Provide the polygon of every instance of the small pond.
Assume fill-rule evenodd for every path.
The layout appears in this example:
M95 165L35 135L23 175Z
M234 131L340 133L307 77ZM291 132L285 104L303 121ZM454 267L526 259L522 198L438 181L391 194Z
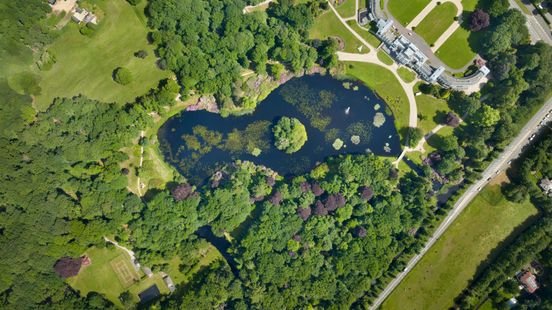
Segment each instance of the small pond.
M338 80L328 76L313 75L296 78L279 87L260 103L252 114L225 117L205 111L185 111L167 121L157 133L166 159L178 169L192 183L199 184L217 170L220 166L238 159L251 161L268 167L285 176L306 173L327 157L340 154L373 152L377 155L388 156L398 156L401 151L399 136L394 125L394 118L388 106L368 88L357 82ZM308 139L300 150L292 154L287 154L275 148L272 132L273 125L283 116L297 118L306 128ZM341 144L336 139L342 140L343 144L339 150L335 148Z

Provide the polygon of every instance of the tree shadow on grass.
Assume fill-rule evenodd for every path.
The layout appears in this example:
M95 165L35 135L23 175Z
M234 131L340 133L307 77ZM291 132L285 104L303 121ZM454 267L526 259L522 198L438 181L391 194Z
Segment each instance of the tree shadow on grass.
M497 258L503 250L514 242L524 231L535 223L542 215L540 212L536 214L529 217L523 222L519 225L515 227L511 233L503 240L498 243L496 247L492 249L488 255L483 259L477 267L474 276L468 282L467 288L460 294L454 299L457 303L461 298L477 279L481 275L483 271L491 265ZM499 206L493 206L496 207L501 207Z

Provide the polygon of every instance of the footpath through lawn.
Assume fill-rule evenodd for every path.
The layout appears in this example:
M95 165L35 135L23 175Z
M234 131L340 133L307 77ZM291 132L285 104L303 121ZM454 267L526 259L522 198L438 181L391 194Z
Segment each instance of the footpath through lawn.
M517 232L522 225L527 225L528 219L538 213L537 209L530 203L516 204L505 200L498 185L490 185L485 188L471 203L394 291L384 303L381 309L402 309L407 308L413 310L447 309L453 306L454 300L468 284L482 263L484 263L495 248L505 245L500 243L513 233Z

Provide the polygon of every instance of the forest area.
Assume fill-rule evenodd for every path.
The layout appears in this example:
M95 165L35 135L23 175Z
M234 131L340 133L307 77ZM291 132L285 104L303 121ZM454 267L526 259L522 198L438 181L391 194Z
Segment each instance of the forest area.
M467 115L468 123L459 127L420 176L413 172L401 175L388 161L373 155L352 155L326 159L309 173L286 179L267 168L240 161L222 168L204 184L196 188L181 178L140 197L128 191L128 172L119 165L129 157L119 150L134 143L141 131L153 123L152 114L163 116L179 94L185 99L198 94L212 94L223 111L254 107L254 103L240 98L232 86L239 84L241 71L249 69L278 81L284 72L298 73L317 67L337 67L335 40L310 41L307 34L317 15L327 8L325 1L279 1L264 12L242 14L244 6L261 2L237 0L149 0L146 12L160 67L175 73L176 79L162 79L156 87L126 104L103 102L82 96L55 99L46 111L36 111L32 96L37 86L30 77L21 92L13 89L8 81L9 72L30 66L58 34L48 23L49 6L42 0L0 2L0 97L0 178L0 247L4 250L0 256L0 305L8 310L47 307L63 309L101 309L115 306L102 295L93 293L83 297L54 272L53 266L62 257L78 257L92 246L105 247L104 236L110 236L134 250L139 260L157 270L164 270L167 261L176 256L185 262L178 267L188 272L199 259L198 253L207 242L195 233L207 225L216 236L234 235L229 251L232 261L220 259L204 268L171 295L155 301L154 305L171 308L200 309L226 306L230 308L366 308L384 286L422 246L453 201L437 208L431 181L435 173L452 182L476 180L486 161L495 157L552 88L552 48L542 44L530 45L523 18L517 11L505 10L493 18L485 53L497 78L479 95L468 96L430 86L422 87L425 92L447 99L458 116ZM534 188L520 179L514 188L506 189L514 200L528 196ZM483 285L473 289L478 298L492 290ZM551 165L539 155L529 165ZM549 227L538 232L549 238Z

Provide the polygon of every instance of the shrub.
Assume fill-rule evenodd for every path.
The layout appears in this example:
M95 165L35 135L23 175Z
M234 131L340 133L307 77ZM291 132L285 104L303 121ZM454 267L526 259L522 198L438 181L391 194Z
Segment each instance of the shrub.
M132 82L133 76L132 78L132 74L129 69L122 67L118 67L120 68L115 69L113 73L113 77L114 81L122 85L126 85Z
M147 57L148 55L147 51L143 50L140 50L134 53L134 55L135 57L143 59Z

